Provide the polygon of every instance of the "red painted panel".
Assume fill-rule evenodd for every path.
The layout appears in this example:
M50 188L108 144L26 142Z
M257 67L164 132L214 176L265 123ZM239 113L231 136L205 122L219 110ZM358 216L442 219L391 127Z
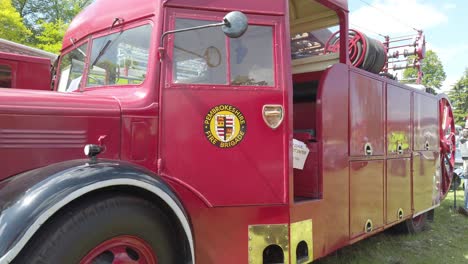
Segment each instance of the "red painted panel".
M283 105L286 110L285 93L287 86L282 76L282 63L274 62L275 82L273 86L234 86L223 84L171 84L173 66L171 61L173 48L169 50L163 65L166 79L161 95L161 121L160 156L162 160L162 173L168 177L173 177L200 195L212 206L226 206L287 203L289 148L288 117L289 113L285 110L282 125L275 129L270 128L263 119L263 106L269 104ZM231 148L223 148L212 143L204 130L211 131L205 125L205 120L213 107L226 104L235 107L245 117L246 125L244 138ZM267 25L273 30L272 42L276 43L282 41L283 28L281 18L258 16L248 16L251 23ZM172 9L166 21L170 28L174 23L172 14L187 17L195 18L188 10ZM200 12L204 19L220 17L221 12ZM280 47L274 49L272 56L276 62L280 60ZM256 46L266 42L257 43L253 41ZM171 40L169 46L174 44Z
M287 135L284 124L275 130L268 127L262 119L262 107L266 104L283 104L283 92L265 91L241 91L222 89L217 90L177 89L164 89L162 108L162 122L161 157L163 161L163 172L167 175L177 178L198 191L214 206L249 204L273 204L284 203L286 199L285 187L287 178L285 174L284 160L288 156L287 151L289 146L283 144L283 137ZM211 108L221 104L228 104L239 109L245 118L247 126L244 139L237 145L231 148L221 148L210 143L204 133L204 121Z
M224 207L208 208L204 202L199 199L194 193L175 182L169 180L169 182L184 203L184 207L188 210L195 238L195 254L197 263L223 263L231 264L248 263L248 225L271 224L289 224L289 209L287 205L270 206L272 205L262 206Z
M158 143L158 118L154 117L145 118L145 117L124 116L122 124L122 153L120 158L145 167L153 171L157 171L157 161L158 157L157 153Z
M245 12L268 13L280 14L284 14L286 9L286 1L281 1L259 0L254 1L246 0L233 1L219 0L211 0L209 5L198 0L169 0L166 5L170 6L181 7L197 9L206 9L229 10L236 10Z
M308 102L304 103L295 103L294 106L293 113L294 123L293 128L294 126L294 130L306 130L310 129L315 130L316 126L316 104L313 102Z
M383 226L384 222L384 161L380 160L375 160L371 161L360 161L350 162L350 239L364 234L366 221L369 219L372 221L374 229Z
M388 85L387 88L387 155L396 156L400 156L404 154L410 154L412 149L412 144L411 137L412 139L411 126L411 91L392 85ZM399 146L401 146L401 152L397 151Z
M423 150L439 151L438 114L438 100L434 97L428 94L414 93L414 150L418 151ZM426 149L426 142L429 146L429 149Z
M9 166L3 166L0 172L0 179L8 177L27 170L66 160L85 158L83 148L85 144L99 144L98 139L102 136L106 136L103 142L107 148L99 157L115 159L119 158L120 144L120 110L116 100L108 98L91 98L76 94L65 94L53 92L11 89L6 89L0 91L0 150L0 160Z
M404 158L400 159L387 159L386 189L387 187L386 196L386 224L389 224L399 220L398 211L401 207L403 211L403 217L411 215L411 158Z
M365 144L370 143L373 150L373 155L384 155L384 101L383 84L382 82L357 72L351 72L349 85L350 89L350 131L351 135L350 140L350 156L365 156Z

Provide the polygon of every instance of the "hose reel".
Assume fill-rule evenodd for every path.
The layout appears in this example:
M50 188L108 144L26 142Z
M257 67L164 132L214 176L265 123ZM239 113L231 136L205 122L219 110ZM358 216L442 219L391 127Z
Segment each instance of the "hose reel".
M348 32L349 46L349 57L352 64L354 66L373 73L377 74L381 72L385 65L387 60L387 51L385 46L379 41L368 37L364 34L351 28ZM340 40L339 31L333 34L326 43L325 50L326 53L331 52L339 52Z

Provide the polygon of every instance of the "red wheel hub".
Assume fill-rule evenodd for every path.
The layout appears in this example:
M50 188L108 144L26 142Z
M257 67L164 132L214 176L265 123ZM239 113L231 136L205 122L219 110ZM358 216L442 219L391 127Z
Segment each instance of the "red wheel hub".
M123 235L105 241L94 248L81 260L80 264L106 263L113 264L157 264L157 258L149 244L137 237Z
M451 108L451 104L446 96L441 96L439 100L439 130L440 142L441 184L440 188L441 198L442 199L446 196L450 188L454 170L455 162L455 127L453 113Z

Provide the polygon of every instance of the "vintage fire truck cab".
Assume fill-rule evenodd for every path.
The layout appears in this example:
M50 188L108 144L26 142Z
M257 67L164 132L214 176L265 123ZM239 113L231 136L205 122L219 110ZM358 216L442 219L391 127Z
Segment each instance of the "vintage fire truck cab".
M0 242L0 263L211 263L307 263L397 224L412 232L420 231L448 190L453 165L450 154L453 150L453 120L447 98L433 96L378 75L382 57L377 57L361 69L353 65L349 53L347 1L343 0L236 1L148 0L123 1L97 0L76 17L65 35L57 75L55 91L0 90ZM223 18L232 11L242 12L248 20L248 28L241 37L222 33L238 22Z

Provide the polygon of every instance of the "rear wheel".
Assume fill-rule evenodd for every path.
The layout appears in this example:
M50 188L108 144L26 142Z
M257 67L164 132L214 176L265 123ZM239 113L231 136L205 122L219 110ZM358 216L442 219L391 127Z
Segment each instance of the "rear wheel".
M427 213L423 213L423 214L417 216L411 219L406 220L405 223L407 228L407 232L411 234L414 234L419 233L423 231L427 228Z
M123 194L115 195L106 194L86 200L68 207L46 224L26 247L14 263L60 263L103 264L130 263L138 264L179 263L184 262L177 258L177 244L174 227L165 215L163 211L149 201Z
M412 234L416 234L421 232L427 229L429 218L428 216L434 217L432 216L434 215L429 215L433 211L430 211L417 216L413 218L407 220L393 227L391 230L395 233Z
M450 189L453 175L454 174L455 158L455 127L453 114L452 110L451 105L448 99L445 95L439 95L439 127L440 149L440 163L441 167L440 192L440 201L444 199Z

